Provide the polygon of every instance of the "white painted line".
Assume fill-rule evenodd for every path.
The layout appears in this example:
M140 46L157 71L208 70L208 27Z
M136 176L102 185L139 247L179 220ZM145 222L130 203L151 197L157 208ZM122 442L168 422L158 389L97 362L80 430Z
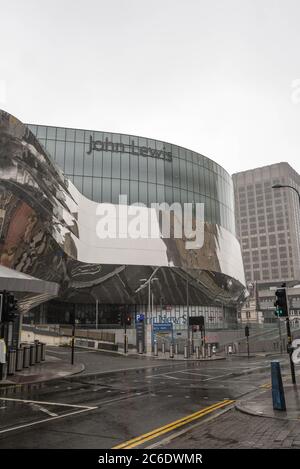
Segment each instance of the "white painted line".
M13 398L4 398L0 397L0 400L5 401L12 401L16 402L29 403L47 405L52 405L68 407L81 409L90 410L98 408L96 407L86 406L78 405L74 405L63 403L52 402L40 401L28 400Z
M56 417L59 415L53 412L51 412L47 409L39 405L33 404L33 406L37 407L40 411L45 413L52 417Z
M55 420L64 418L69 416L74 415L85 412L95 409L96 408L86 408L77 411L71 412L67 414L61 415L55 417L51 417L49 418L37 421L22 425L5 429L4 430L0 430L0 434L3 434L9 432L18 430L40 424L53 421Z
M210 377L211 375L204 374L200 372L200 373L188 371L178 371L177 373L189 374L199 376Z
M205 381L213 380L217 379L231 376L233 375L230 372L229 374L227 373L228 374L216 376L202 380Z

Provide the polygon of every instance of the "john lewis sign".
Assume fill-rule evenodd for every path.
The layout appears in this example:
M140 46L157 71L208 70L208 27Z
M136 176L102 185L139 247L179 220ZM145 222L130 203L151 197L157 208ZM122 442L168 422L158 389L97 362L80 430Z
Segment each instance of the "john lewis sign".
M131 140L130 144L118 143L110 141L107 137L105 140L94 140L92 136L90 136L89 146L87 154L90 154L94 151L110 151L120 153L128 153L139 156L156 158L165 160L171 162L172 160L172 153L166 150L165 146L160 150L154 149L148 146L138 146L134 140Z

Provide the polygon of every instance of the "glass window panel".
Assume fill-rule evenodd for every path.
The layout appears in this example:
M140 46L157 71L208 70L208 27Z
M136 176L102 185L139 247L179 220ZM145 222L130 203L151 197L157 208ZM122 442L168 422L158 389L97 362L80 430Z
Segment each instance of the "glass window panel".
M57 140L65 140L65 128L62 128L58 127L57 130L57 134L56 136Z
M69 174L73 174L74 172L74 142L68 142L66 143L65 160L65 172Z
M112 153L112 177L115 178L120 178L120 154L118 153Z
M171 187L165 186L165 190L166 202L171 205L173 202L173 189Z
M119 203L120 187L120 180L118 179L112 179L112 202L113 204L117 204Z
M146 205L148 205L148 201L147 186L148 185L143 182L139 182L139 202L144 203Z
M139 137L138 140L139 143L138 143L140 147L145 146L147 147L148 143L147 145L147 139L142 137Z
M103 135L103 140L105 141L107 138L109 143L110 142L112 141L112 134L107 132L104 132Z
M184 160L180 160L180 187L184 189L186 189L187 185L186 174L186 161Z
M102 202L110 203L111 201L111 179L105 178L103 178L102 181Z
M179 156L179 147L175 146L176 145L171 145L172 151L171 149L172 153L172 157L174 158L178 158Z
M76 130L76 137L75 135L76 142L84 142L84 131L82 130Z
M186 190L180 190L180 199L181 203L185 203L188 202L188 194Z
M53 159L54 161L55 157L55 141L51 140L47 140L46 143L46 149L49 153Z
M74 184L77 189L82 193L83 191L83 178L79 176L74 176L73 179Z
M165 161L164 164L164 181L165 185L169 185L172 186L172 179L173 175L172 173L173 163L171 162Z
M147 182L147 169L148 165L147 162L147 158L141 156L139 162L139 181L143 181Z
M148 184L148 202L149 204L158 202L157 201L156 198L156 186L157 185L149 183L151 184Z
M37 136L39 139L42 138L46 138L46 136L47 128L44 126L37 126Z
M186 160L186 152L184 148L179 147L179 158L182 159Z
M75 130L73 129L66 129L66 140L69 141L75 141Z
M155 145L154 149L155 148L158 150L162 150L164 146L164 143L160 141L155 141Z
M92 180L93 196L93 200L96 202L101 202L101 195L102 179L97 177L93 177Z
M187 187L189 191L193 191L193 164L191 162L187 162L186 164L187 170Z
M65 148L65 142L56 141L56 146L55 159L58 164L63 170L64 172L64 166Z
M50 139L55 140L56 138L56 127L47 127L47 139Z
M215 223L219 225L220 225L221 221L221 207L219 203L217 202L215 202Z
M198 165L199 163L199 155L197 153L193 152L192 153L192 159L193 163Z
M194 202L194 193L190 191L188 191L188 202L190 203Z
M165 192L164 188L165 189L163 185L157 185L157 202L162 203L160 202L165 202Z
M30 130L36 137L37 134L37 127L36 125L28 124L27 126Z
M156 179L158 184L164 184L164 160L161 160L157 159L156 162Z
M210 195L210 173L208 169L207 168L203 168L203 171L205 183L205 194Z
M139 187L138 186L138 182L136 181L130 181L130 204L139 202L139 196L138 191Z
M180 189L176 188L173 188L173 202L180 202Z
M130 154L130 179L133 180L138 180L138 163L139 165L138 158L140 158L136 155Z
M205 221L207 221L209 223L213 222L212 221L212 216L211 201L207 196L206 198L204 210L205 216Z
M103 133L104 132L95 131L94 133L93 131L93 136L94 140L98 141L102 141L104 140Z
M200 192L199 170L198 172L199 168L197 165L193 164L192 166L193 176L193 184L195 194Z
M111 152L105 152L104 150L103 155L103 177L111 177Z
M121 134L120 137L121 135L121 142L125 144L125 145L129 145L130 141L130 137L126 135ZM128 148L125 150L128 151Z
M42 138L38 138L39 142L42 146L44 149L46 145L46 139Z
M222 204L221 203L220 210L220 222L221 226L226 227L226 221L225 210L225 206Z
M84 156L84 161L83 174L86 176L93 176L93 168L94 152L90 153L92 154L87 154L85 151Z
M192 162L193 160L193 154L190 150L186 150L186 157L187 161L188 161Z
M83 175L83 169L84 149L84 144L82 143L76 143L75 148L75 155L74 170L74 174L81 175Z
M116 143L120 143L121 139L120 141L120 134L116 133L112 133L111 136L112 142Z
M215 223L216 221L215 206L215 202L212 198L211 200L211 219L212 223Z
M121 154L121 179L129 179L129 154Z
M121 180L121 195L127 195L127 201L129 204L130 198L130 194L129 181L125 180Z
M103 174L102 169L103 152L99 151L95 152L94 153L94 163L93 172L93 176L98 177L102 177Z
M210 193L211 197L216 198L217 198L217 194L216 181L217 181L216 176L211 170L209 175L210 179Z
M179 162L180 160L174 157L172 166L173 174L173 186L175 187L179 187L180 185L180 177Z
M151 182L155 183L156 181L156 160L153 158L149 157L148 160L148 181Z
M216 179L216 196L218 201L222 201L222 178L218 175Z
M85 130L84 133L84 139L86 144L89 145L90 141L91 136L94 140L93 134L93 131L87 130Z
M92 178L90 177L84 177L83 180L83 193L87 198L92 199Z

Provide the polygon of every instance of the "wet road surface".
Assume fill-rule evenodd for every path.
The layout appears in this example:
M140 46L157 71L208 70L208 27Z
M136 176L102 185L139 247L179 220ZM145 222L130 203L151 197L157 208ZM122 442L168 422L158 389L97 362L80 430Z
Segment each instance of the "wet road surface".
M187 416L193 417L183 423L187 425L199 416L206 419L208 415L220 412L234 400L265 385L270 381L270 362L273 357L233 358L211 362L174 362L118 357L97 352L93 354L81 354L79 360L83 359L88 363L93 362L93 366L87 366L87 373L45 383L23 385L0 389L0 448L112 448L132 439L175 422L179 422ZM159 441L161 431L137 441L134 447L147 447L148 441ZM284 373L289 372L285 357L282 360ZM174 428L163 430L166 434Z

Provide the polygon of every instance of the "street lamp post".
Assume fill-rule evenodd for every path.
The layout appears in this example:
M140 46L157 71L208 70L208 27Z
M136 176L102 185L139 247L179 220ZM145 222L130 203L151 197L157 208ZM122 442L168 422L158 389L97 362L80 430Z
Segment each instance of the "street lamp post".
M151 319L150 323L151 327L151 341L152 343L152 313L150 316L151 306L151 283L159 280L157 277L150 276L148 279L142 278L144 279L140 279L140 282L144 282L144 285L148 284L148 301L147 316L150 320ZM153 293L152 295L152 311L153 309ZM143 286L140 288L144 288L144 286ZM155 272L152 273L152 274L153 275Z
M271 186L273 187L271 188L276 189L285 188L289 188L293 190L297 193L299 204L299 209L300 207L300 192L294 187L289 185L275 184Z
M286 318L287 340L288 338L288 355L289 353L291 372L293 385L294 384L296 383L295 371L294 364L292 358L292 351L293 351L291 346L292 342L291 327L290 329L289 310L288 301L287 299L288 314ZM299 209L300 207L300 192L294 187L289 185L281 184L276 184L272 185L272 189L288 188L293 190L297 194L299 203ZM286 287L285 283L281 286Z

